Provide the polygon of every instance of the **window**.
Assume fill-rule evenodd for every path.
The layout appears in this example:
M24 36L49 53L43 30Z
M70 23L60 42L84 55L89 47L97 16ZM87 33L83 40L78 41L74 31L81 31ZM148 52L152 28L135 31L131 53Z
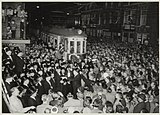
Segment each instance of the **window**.
M57 47L57 39L55 37L55 47Z
M85 53L85 41L83 41L83 53Z
M70 41L70 52L71 54L74 53L74 41Z
M77 53L80 53L81 48L80 43L80 41L77 41Z
M147 17L147 11L145 10L141 10L140 23L140 25L146 25Z
M124 24L127 24L128 22L128 17L130 13L129 11L125 11L124 14Z
M68 49L68 41L69 40L65 39L65 51L69 50Z
M131 13L131 22L132 24L136 24L136 10L132 10Z

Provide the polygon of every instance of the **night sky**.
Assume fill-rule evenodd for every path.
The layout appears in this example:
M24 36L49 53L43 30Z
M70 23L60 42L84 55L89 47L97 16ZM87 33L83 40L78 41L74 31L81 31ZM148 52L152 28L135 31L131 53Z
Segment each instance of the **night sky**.
M55 18L53 17L60 18L64 18L69 14L67 13L71 14L73 11L81 6L81 3L65 2L40 2L34 3L32 2L28 3L30 2L26 3L26 7L25 8L28 13L28 21L31 23L35 24L35 19L37 23L41 21L48 22L48 24L51 20L51 18ZM83 4L85 4L84 2Z

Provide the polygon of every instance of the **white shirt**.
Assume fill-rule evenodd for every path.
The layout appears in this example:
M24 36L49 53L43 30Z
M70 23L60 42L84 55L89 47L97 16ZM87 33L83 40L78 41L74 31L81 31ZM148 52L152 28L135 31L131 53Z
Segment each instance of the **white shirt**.
M47 108L52 109L52 106L47 103L46 104L42 104L37 106L37 113L44 113L45 109Z
M15 96L11 96L9 99L11 110L13 113L25 113L23 111L23 107L22 103L20 99L17 99L19 98Z
M75 110L80 111L82 110L83 106L83 104L81 100L74 99L70 99L65 103L64 104L64 108L66 108L67 109L68 107L68 111L69 113L73 113Z
M91 113L91 109L87 107L83 108L83 113Z

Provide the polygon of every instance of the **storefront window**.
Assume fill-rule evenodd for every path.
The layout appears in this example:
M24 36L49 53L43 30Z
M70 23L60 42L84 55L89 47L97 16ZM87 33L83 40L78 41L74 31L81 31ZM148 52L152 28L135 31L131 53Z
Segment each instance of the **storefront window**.
M70 41L70 52L71 54L74 53L74 41Z
M80 53L81 48L80 45L80 41L77 41L77 53Z

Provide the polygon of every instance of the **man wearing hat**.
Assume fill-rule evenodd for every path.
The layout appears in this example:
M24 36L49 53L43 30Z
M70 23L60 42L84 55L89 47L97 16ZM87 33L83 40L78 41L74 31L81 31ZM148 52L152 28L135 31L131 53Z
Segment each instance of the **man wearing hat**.
M51 81L51 73L49 71L48 73L44 81L43 80L43 85L45 92L45 94L48 94L49 89L54 89L55 91L56 87L55 81L54 83L52 79Z
M41 96L45 93L44 88L42 84L43 80L42 75L41 77L42 74L40 73L43 71L39 71L39 72L41 75L38 75L37 80L36 78L37 82L36 87L38 90L37 94L38 94L41 99Z
M24 65L24 61L22 55L23 57L23 53L21 52L20 51L16 57L15 55L15 70L18 76L19 75L22 73Z
M5 53L6 53L6 57L5 58L6 62L9 62L9 69L12 70L15 68L15 59L13 58L12 51L8 48L6 48Z
M97 100L96 98L93 102L93 110L92 108L91 113L102 113L102 109L101 111L99 108L102 104L102 100L101 100L97 98Z
M75 78L71 78L70 81L72 81L73 93L74 98L77 98L76 92L77 94L77 90L81 85L81 78L82 80L80 73L79 75L78 69L76 69L73 71L74 77Z
M12 80L13 82L13 76L12 78L11 74L8 73L6 76L5 82L4 83L6 87L7 91L10 97L11 95L11 91L10 91L13 86Z
M137 95L138 103L134 108L133 113L140 113L142 109L145 109L146 107L146 103L145 102L146 96L143 94L139 94Z
M34 106L26 107L24 108L21 101L18 97L20 92L17 87L13 87L11 90L11 94L12 94L10 98L9 99L10 105L10 109L12 113L24 113L30 110L31 109L35 109L35 107Z

